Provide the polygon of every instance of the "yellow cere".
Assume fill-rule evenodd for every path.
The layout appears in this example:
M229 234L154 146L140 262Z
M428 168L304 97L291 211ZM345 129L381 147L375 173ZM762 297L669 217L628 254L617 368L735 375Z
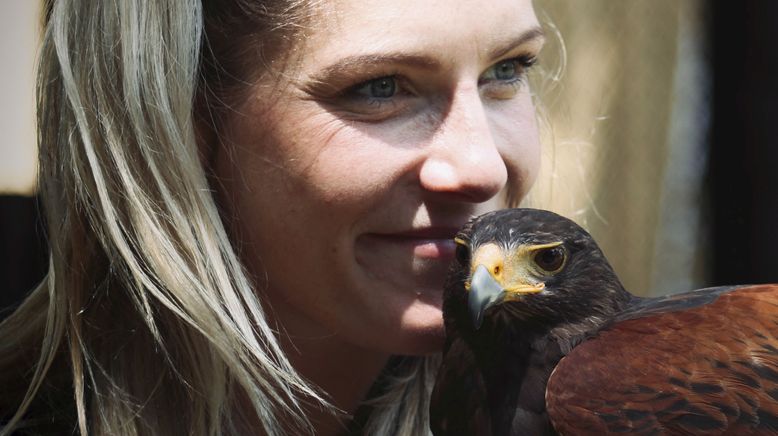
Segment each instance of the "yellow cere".
M561 245L562 241L553 243L533 245L521 245L517 249L509 251L494 243L485 244L477 248L472 256L471 269L471 275L479 265L484 265L499 285L511 295L517 296L522 294L539 293L546 287L542 279L549 275L535 264L534 255L539 250L551 248ZM465 288L469 291L469 282Z

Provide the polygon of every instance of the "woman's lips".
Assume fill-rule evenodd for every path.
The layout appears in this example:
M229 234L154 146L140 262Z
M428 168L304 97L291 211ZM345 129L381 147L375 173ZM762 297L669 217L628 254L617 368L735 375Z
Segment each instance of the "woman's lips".
M356 260L363 270L373 279L390 284L399 289L412 290L416 292L438 291L442 289L449 266L454 257L455 245L453 238L458 229L434 227L428 227L404 231L380 233L364 233L357 238L355 250Z
M384 243L406 248L411 251L415 257L426 259L449 259L453 258L455 251L455 244L453 239L459 228L430 227L394 233L372 233L364 236L378 243Z

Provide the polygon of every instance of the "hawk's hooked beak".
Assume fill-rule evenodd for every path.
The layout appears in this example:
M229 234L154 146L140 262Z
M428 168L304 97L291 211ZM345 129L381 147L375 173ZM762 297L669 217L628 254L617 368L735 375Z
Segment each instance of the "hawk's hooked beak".
M490 307L502 301L505 297L506 292L497 282L487 268L483 265L479 265L476 269L470 281L470 287L468 295L468 306L472 322L476 329L479 329L483 320L483 313Z
M497 304L507 301L517 300L529 294L535 294L545 290L545 283L539 280L530 273L531 256L536 250L559 245L559 243L541 245L523 246L510 253L505 253L502 248L494 244L487 244L478 248L473 256L474 269L470 279L465 285L468 295L468 308L474 327L478 330L482 324L485 311Z

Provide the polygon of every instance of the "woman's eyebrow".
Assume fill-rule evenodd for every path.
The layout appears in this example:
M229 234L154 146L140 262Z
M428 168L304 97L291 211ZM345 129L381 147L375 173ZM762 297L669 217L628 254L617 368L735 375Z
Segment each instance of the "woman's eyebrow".
M389 65L400 65L433 71L443 69L440 61L431 56L422 54L399 52L390 52L388 53L381 53L349 56L345 57L330 65L323 67L309 77L314 82L326 83L331 78L340 75L348 76L352 73L359 73L372 66ZM545 37L541 27L534 27L512 38L508 38L506 42L502 43L495 49L489 52L489 59L499 58L516 47L537 39L541 40Z
M488 53L488 59L495 59L503 56L515 48L535 40L541 42L546 39L543 29L539 26L530 29L513 38L508 38L505 43L500 43L498 47Z
M343 58L332 64L322 68L311 77L315 80L326 81L326 79L337 75L363 71L367 67L376 65L402 65L429 70L437 70L441 68L440 62L429 56L418 54L414 54L397 52L395 53L387 53L373 54L350 56Z

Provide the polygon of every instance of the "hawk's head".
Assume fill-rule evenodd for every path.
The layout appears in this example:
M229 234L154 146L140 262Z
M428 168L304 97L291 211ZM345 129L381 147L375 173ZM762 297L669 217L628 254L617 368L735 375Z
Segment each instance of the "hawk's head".
M479 329L484 322L494 322L503 318L511 322L530 323L541 328L547 328L596 316L606 319L613 315L621 301L629 297L612 268L590 235L573 221L548 211L532 209L509 209L492 212L475 218L468 223L457 236L457 262L448 282L449 294L466 296L467 312L473 328Z

